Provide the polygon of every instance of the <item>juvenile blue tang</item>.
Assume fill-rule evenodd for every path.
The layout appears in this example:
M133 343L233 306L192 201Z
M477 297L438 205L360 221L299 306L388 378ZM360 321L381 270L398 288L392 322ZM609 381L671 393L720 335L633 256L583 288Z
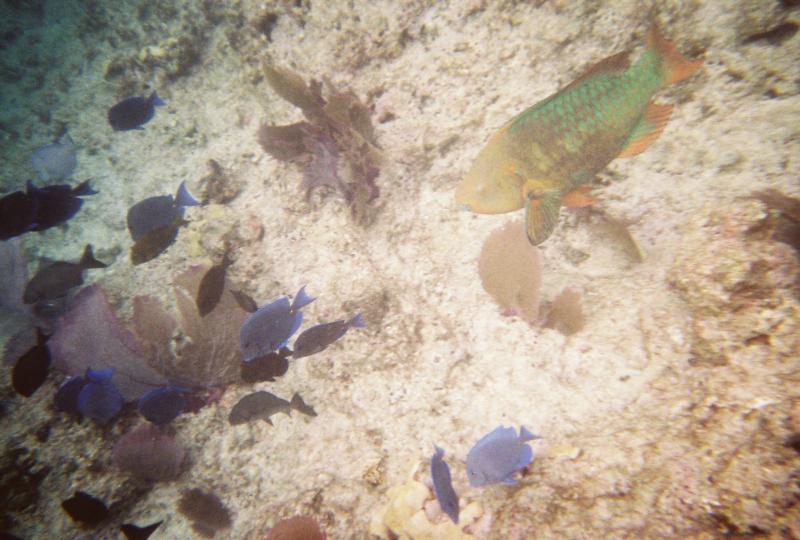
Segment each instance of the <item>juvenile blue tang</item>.
M143 129L143 125L151 120L154 116L156 106L162 106L166 104L162 101L154 90L147 99L141 96L129 97L121 101L110 108L108 112L108 122L115 131L122 131L136 129Z
M459 510L459 502L458 497L453 488L450 471L448 466L444 459L444 451L434 444L435 452L431 459L431 476L435 495L443 512L449 516L454 523L458 524Z
M42 231L65 222L74 216L81 208L83 201L80 197L97 194L89 185L89 181L85 181L74 188L66 184L58 184L37 188L29 180L26 185L26 191L17 191L0 198L0 240L5 240L32 231Z
M294 301L290 304L288 297L282 297L260 308L246 319L240 331L240 344L243 361L247 362L274 352L283 347L302 324L303 315L300 309L315 300L305 293L305 287L302 287L296 294Z
M520 427L520 435L516 434L514 428L500 426L479 440L467 455L467 470L470 486L477 487L500 482L513 485L517 482L512 479L512 475L532 462L533 458L533 451L526 442L540 437L531 433L524 427Z
M23 296L24 303L28 304L60 298L66 295L69 290L83 284L83 273L86 269L95 268L104 268L108 266L94 258L91 245L87 245L79 262L58 261L50 262L41 266L37 272L27 284Z
M68 133L66 133L57 142L42 146L34 150L31 157L31 163L39 179L44 181L59 180L68 178L72 175L77 163L76 153L77 147Z
M139 399L138 406L139 412L149 421L157 425L164 425L170 422L182 413L186 406L186 401L183 394L188 393L185 389L172 386L167 386L154 389L146 393Z
M294 358L299 358L311 355L322 351L339 339L352 327L360 328L365 326L361 313L357 315L348 320L339 320L328 323L319 324L309 328L302 332L295 341L293 355Z
M56 408L63 411L82 415L91 418L100 425L105 425L121 410L123 403L123 398L116 386L111 380L113 373L113 369L94 370L88 368L84 377L77 376L71 378L59 388L55 396L55 402Z
M145 199L133 205L129 210L127 216L127 226L134 242L138 241L146 235L160 228L168 226L183 217L185 207L199 205L198 201L193 197L186 187L185 182L181 182L174 197L170 195L153 196Z

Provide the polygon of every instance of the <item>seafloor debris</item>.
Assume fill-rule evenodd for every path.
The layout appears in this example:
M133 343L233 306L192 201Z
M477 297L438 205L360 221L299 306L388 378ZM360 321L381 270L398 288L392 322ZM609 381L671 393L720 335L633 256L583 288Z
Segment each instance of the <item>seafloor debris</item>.
M154 481L168 480L174 478L179 474L186 455L186 450L177 438L165 433L153 424L145 423L122 436L115 445L113 451L113 461L118 467L143 480Z
M669 274L670 283L687 303L692 313L692 364L718 366L728 364L731 356L751 346L766 345L776 357L794 358L800 348L800 301L797 296L800 273L797 251L776 236L779 223L766 211L762 202L750 199L739 199L730 204L698 215L686 223L681 249Z
M518 315L530 323L537 322L539 312L542 266L539 249L529 243L525 231L524 224L520 221L513 221L492 232L485 241L478 261L478 270L484 289L489 293L505 312Z
M235 180L225 171L220 163L213 159L208 159L207 164L210 172L198 181L202 204L227 204L236 198L243 188L243 182L240 180Z
M192 527L199 534L205 537L210 538L214 536L215 532L230 527L232 523L230 512L221 500L215 494L209 493L197 488L184 490L178 504L178 510L193 522Z
M540 437L531 433L523 425L518 436L513 427L500 426L479 440L468 453L466 462L468 478L471 486L478 487L494 483L503 482L507 484L516 484L512 477L516 472L530 464L534 457L532 449L525 443Z
M585 319L582 307L581 300L582 296L579 290L571 287L567 287L556 297L552 304L544 326L548 328L556 329L564 335L568 336L578 332L585 326Z
M302 110L307 121L285 126L263 125L259 132L259 141L266 152L280 160L297 162L303 166L304 173L302 185L308 198L313 190L324 185L337 189L349 204L352 215L358 223L367 223L367 204L378 197L379 191L375 181L380 172L379 166L381 159L368 109L352 91L338 92L326 81L327 91L323 97L323 84L314 80L307 84L297 73L265 63L264 67L267 80L277 94Z
M286 518L279 521L271 528L265 540L325 540L326 536L320 529L319 525L315 519L309 516L295 516L290 518Z

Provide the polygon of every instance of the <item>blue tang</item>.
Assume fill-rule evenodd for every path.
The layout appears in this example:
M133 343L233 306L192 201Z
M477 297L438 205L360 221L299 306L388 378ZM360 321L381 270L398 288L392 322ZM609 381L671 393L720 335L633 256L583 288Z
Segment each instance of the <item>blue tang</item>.
M161 100L154 90L147 99L141 96L135 96L124 99L110 108L108 112L108 122L115 131L123 131L137 129L143 129L143 125L151 120L155 114L155 107L165 105L165 101Z
M124 400L120 392L111 380L113 373L113 369L92 370L88 368L84 377L77 376L70 379L60 387L55 396L55 404L57 409L72 413L77 413L90 418L101 425L107 424L122 408Z
M175 197L168 195L149 197L133 205L129 210L127 216L127 225L132 238L136 242L148 234L158 229L166 227L182 219L185 207L199 205L198 201L193 197L185 186L185 182L181 182L177 190Z
M448 515L454 523L458 524L459 510L459 502L458 497L453 488L450 471L448 466L444 459L444 451L434 444L435 452L431 459L431 476L435 495L444 513Z
M260 308L246 319L240 331L240 344L243 361L247 362L274 352L283 347L299 328L302 323L303 315L300 309L315 300L305 293L305 287L302 287L296 294L294 301L290 304L288 297L282 297Z
M33 151L31 158L31 163L39 179L44 181L59 180L67 178L71 176L76 166L77 162L76 155L77 147L68 133L65 133L57 142L39 147Z
M524 427L520 427L520 435L516 434L514 428L500 426L479 440L467 455L467 472L469 481L472 488L500 482L512 485L517 483L512 478L513 474L531 463L533 459L533 451L525 442L540 438L533 434Z
M139 412L149 421L157 425L164 425L170 422L182 413L186 406L186 401L183 395L189 391L185 389L172 386L167 386L154 389L146 393L139 399L138 406Z

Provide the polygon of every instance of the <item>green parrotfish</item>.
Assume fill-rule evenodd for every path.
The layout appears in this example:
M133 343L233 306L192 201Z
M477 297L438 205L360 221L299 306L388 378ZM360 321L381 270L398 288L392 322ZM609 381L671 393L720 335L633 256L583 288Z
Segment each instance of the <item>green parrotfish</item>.
M599 62L576 80L553 95L527 109L506 123L489 140L456 190L456 200L474 212L484 214L505 213L525 208L527 237L535 246L545 241L557 225L561 206L584 206L595 201L586 195L594 176L616 157L629 157L641 152L657 139L672 112L673 106L651 103L652 96L665 86L690 76L701 67L703 60L689 61L661 33L654 23L647 38L647 48L637 62L630 66L627 53L618 53Z

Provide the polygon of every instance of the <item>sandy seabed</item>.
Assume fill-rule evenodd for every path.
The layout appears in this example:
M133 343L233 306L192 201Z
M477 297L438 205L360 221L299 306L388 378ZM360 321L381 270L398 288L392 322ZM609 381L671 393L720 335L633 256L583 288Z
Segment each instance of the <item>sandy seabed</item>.
M65 125L80 148L75 179L91 178L98 193L67 226L23 237L29 258L74 259L87 242L110 267L87 275L107 289L118 312L129 316L132 294L165 295L167 283L191 264L216 262L226 238L237 246L229 276L260 301L295 292L303 283L318 300L305 309L307 321L333 320L362 310L368 325L318 356L297 360L278 382L229 387L220 402L174 422L192 465L177 479L145 490L111 465L111 449L122 428L102 431L88 421L78 424L51 411L52 394L63 378L55 372L30 400L15 396L4 375L5 413L0 419L4 453L21 446L50 471L38 488L38 501L15 515L14 533L27 538L89 537L59 507L76 488L122 504L121 522L165 522L152 538L189 538L195 534L174 507L182 489L196 487L215 492L231 509L234 522L216 538L263 538L277 519L297 514L314 515L331 538L369 538L370 524L417 463L422 481L435 443L445 448L462 506L477 502L482 519L467 531L479 538L800 538L799 455L788 441L800 432L800 310L797 255L788 245L747 235L770 217L766 206L745 196L765 187L800 196L800 38L744 43L746 37L800 16L793 2L512 2L171 1L148 2L50 1L36 7L6 2L2 9L3 110L0 114L3 193L30 178L29 151L50 141ZM558 231L543 246L543 300L550 301L567 285L582 291L587 326L571 337L503 315L479 284L476 261L485 236L521 213L480 217L457 208L452 192L490 134L513 115L570 82L592 63L623 49L638 55L652 18L688 57L706 59L699 74L660 93L656 100L676 107L661 138L640 156L611 163L593 193L606 213L628 223L645 259L636 264L597 221L580 212L564 214ZM256 141L259 125L300 121L300 112L275 94L263 78L263 60L356 93L369 107L385 160L365 224L355 224L342 197L319 190L306 202L299 167L269 158ZM146 265L131 266L125 216L128 206L149 195L172 193L181 180L197 191L215 159L236 198L186 212L190 223L167 252ZM538 456L519 485L470 489L463 461L475 441L498 425L525 426L544 437L533 445ZM272 422L230 426L226 416L241 395L263 388L286 398L298 390L319 416L276 416ZM105 111L121 98L154 90L168 103L142 131L112 133ZM48 423L47 443L35 438Z

